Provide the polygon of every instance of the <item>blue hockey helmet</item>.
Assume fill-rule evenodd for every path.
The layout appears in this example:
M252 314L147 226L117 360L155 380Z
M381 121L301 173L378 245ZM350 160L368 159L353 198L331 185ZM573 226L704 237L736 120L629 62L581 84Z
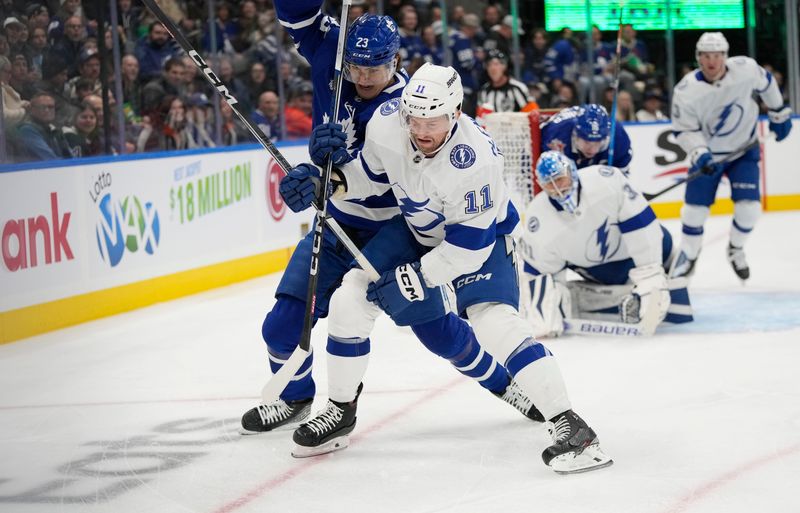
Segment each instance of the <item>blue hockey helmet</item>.
M586 104L581 107L580 112L576 120L575 129L575 134L581 139L592 142L604 141L610 135L610 120L607 112L603 106L596 104Z
M400 38L397 25L391 17L368 14L364 14L355 20L350 27L346 38L344 59L346 63L366 67L374 67L393 62L395 56L398 52L400 47Z
M557 151L546 151L541 154L536 164L535 171L536 178L543 191L570 213L575 213L577 209L578 181L577 165L572 160L562 153Z

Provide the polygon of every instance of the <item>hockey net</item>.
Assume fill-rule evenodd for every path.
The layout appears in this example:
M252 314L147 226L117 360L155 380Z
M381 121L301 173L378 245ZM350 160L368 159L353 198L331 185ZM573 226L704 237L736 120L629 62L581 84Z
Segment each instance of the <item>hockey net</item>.
M532 199L537 191L533 173L534 166L539 155L541 145L540 118L540 112L536 110L528 113L514 112L507 112L486 114L483 118L486 130L492 137L505 157L504 179L511 192L513 201L523 210Z

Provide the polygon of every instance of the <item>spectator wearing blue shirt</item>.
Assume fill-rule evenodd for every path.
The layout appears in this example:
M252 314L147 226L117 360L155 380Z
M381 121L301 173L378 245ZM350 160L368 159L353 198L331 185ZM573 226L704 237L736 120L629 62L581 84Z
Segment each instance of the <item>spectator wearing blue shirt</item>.
M61 130L54 125L56 114L56 100L50 93L43 91L38 91L31 100L28 114L24 121L17 127L15 137L15 147L19 160L31 160L35 161L52 160L72 157L70 150Z
M161 74L163 67L167 60L179 53L176 48L170 41L170 35L160 22L154 22L150 24L148 34L139 39L134 52L139 62L140 68L140 80L146 81L158 78Z
M550 87L551 91L557 91L560 87L562 82L568 82L573 84L577 81L579 59L572 39L573 31L566 27L561 30L561 38L552 45L547 52L544 59L545 69L547 77L551 84Z

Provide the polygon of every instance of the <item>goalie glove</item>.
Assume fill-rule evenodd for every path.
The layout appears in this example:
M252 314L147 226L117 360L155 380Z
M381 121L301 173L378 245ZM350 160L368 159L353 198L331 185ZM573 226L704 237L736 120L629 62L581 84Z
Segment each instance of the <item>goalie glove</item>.
M656 327L665 317L670 304L670 298L666 274L662 266L658 264L652 264L645 266L636 267L629 272L629 278L634 284L631 293L623 298L620 304L620 313L622 322L636 324L641 323L643 332L648 335L654 333Z
M564 318L571 314L571 295L566 286L557 280L551 274L539 275L530 282L531 294L531 303L528 309L528 318L533 326L535 337L558 337L564 332Z

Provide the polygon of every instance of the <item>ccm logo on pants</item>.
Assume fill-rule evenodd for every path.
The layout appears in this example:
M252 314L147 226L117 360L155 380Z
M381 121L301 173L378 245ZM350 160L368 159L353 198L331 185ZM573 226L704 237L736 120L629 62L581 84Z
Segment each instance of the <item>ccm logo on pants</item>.
M476 282L480 280L490 280L492 276L492 273L488 273L486 274L477 274L464 277L460 279L456 282L456 289L460 288L466 285Z

